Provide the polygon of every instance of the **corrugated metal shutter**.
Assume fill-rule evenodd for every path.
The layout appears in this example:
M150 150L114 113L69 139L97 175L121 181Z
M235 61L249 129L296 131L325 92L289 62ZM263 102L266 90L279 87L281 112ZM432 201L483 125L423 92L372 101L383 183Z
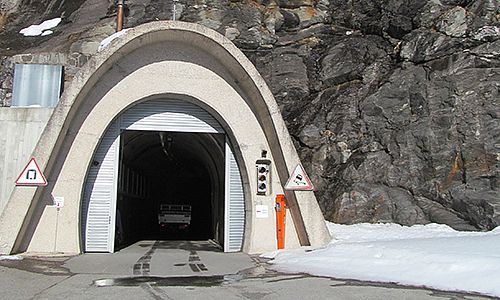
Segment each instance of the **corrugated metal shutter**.
M116 201L118 170L119 143L119 122L115 121L106 132L93 158L93 162L90 168L85 187L82 225L86 227L81 231L84 232L85 252L114 252L114 224Z
M212 133L224 133L224 131L217 121L207 112L198 106L185 101L171 100L153 100L141 103L129 109L123 114L121 124L122 129L135 130L164 131L189 132Z
M245 206L243 188L240 172L234 155L230 146L226 142L226 189L225 212L225 233L224 252L232 252L241 251L245 225Z

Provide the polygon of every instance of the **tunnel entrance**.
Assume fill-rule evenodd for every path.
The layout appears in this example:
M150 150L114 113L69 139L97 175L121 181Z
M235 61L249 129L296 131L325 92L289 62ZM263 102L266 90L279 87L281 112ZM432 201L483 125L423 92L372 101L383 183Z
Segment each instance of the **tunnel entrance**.
M223 237L220 233L224 219L224 175L225 159L224 155L225 135L220 134L125 130L121 134L121 152L117 201L115 240L115 250L140 240L204 240L213 239L222 245Z
M156 99L142 102L126 110L111 123L95 152L86 180L82 208L82 240L86 252L113 252L139 240L213 240L228 252L241 250L243 240L245 220L245 205L241 174L228 137L221 125L206 111L192 103L169 99Z

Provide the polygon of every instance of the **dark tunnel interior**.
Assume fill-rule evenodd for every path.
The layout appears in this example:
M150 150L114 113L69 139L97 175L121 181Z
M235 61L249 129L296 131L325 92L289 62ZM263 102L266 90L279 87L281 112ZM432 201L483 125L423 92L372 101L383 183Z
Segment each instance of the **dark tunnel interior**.
M205 240L212 239L221 245L223 241L224 211L224 200L225 134L170 132L125 130L121 134L121 145L115 233L115 251L141 240ZM191 218L189 225L169 224L160 224L158 216L162 204L174 204L191 206Z

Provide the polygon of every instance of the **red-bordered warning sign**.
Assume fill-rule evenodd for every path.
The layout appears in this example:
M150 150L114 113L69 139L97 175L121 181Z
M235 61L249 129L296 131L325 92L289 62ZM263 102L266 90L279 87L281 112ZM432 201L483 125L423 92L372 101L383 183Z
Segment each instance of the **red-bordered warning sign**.
M298 164L288 180L284 188L287 190L313 190L314 188L311 182L302 165Z
M44 176L36 162L34 157L33 157L26 166L19 176L16 181L16 185L41 186L43 186L47 185L47 182Z

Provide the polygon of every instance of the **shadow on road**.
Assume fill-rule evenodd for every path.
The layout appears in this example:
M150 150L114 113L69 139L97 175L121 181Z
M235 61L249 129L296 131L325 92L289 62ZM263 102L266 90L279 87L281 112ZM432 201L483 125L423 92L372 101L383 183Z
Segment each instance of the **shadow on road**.
M173 240L169 241L160 241L156 242L155 249L179 249L189 251L197 251L218 252L222 252L221 247L216 243L210 240L206 241L182 241ZM138 246L147 248L153 245L150 243L139 243Z

